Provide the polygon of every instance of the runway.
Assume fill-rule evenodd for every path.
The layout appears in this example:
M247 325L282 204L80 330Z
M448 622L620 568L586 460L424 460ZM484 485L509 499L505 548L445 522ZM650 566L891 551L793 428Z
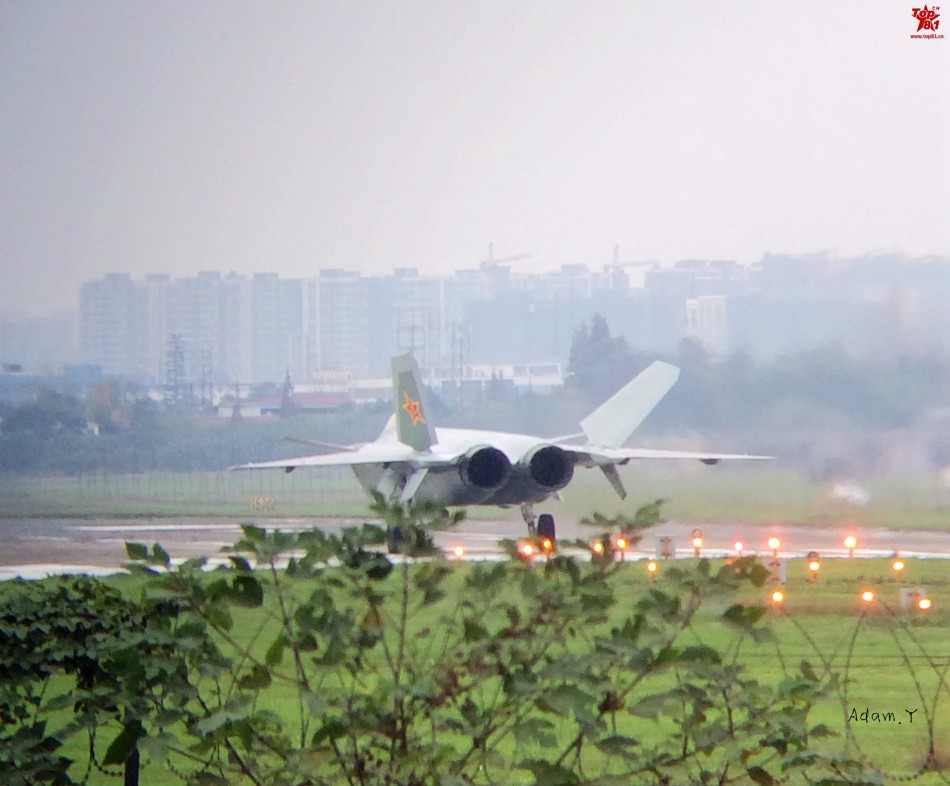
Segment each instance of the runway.
M100 521L83 519L0 519L0 579L32 578L65 573L107 574L121 569L126 559L125 542L160 543L177 561L197 556L220 557L222 547L234 543L242 533L235 519L191 518L180 520L164 518L142 518ZM846 529L820 528L794 524L750 523L703 525L668 521L644 532L640 543L626 553L628 560L655 556L659 536L670 537L678 557L694 556L690 534L698 526L703 530L703 555L717 558L735 553L734 542L741 539L745 554L772 555L766 540L773 535L780 538L779 556L792 559L815 549L824 557L847 556L842 540L849 533ZM859 540L855 557L887 557L897 552L906 557L950 558L950 532L863 529L855 532ZM493 559L503 556L497 542L502 538L520 538L526 533L523 523L517 518L468 519L453 529L434 533L437 544L447 551L461 544L468 559ZM258 525L268 529L301 530L317 527L332 533L364 522L364 518L256 519ZM563 517L558 523L558 537L561 542L592 539L598 532Z

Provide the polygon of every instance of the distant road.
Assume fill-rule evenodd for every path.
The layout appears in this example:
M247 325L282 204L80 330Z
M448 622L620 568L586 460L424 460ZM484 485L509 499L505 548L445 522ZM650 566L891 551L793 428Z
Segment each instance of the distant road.
M241 530L234 518L191 518L179 523L167 518L95 521L86 519L13 519L0 519L0 580L18 576L33 577L66 572L103 573L120 569L126 559L125 541L160 543L176 560L197 556L220 557L220 548L239 539ZM794 558L816 549L824 556L844 556L847 552L841 542L847 531L791 525L739 524L704 527L704 554L718 557L732 552L735 539L743 540L746 553L769 553L766 541L771 534L782 539L781 554ZM950 557L950 532L902 531L867 529L858 532L859 542L857 556L885 557L897 551L906 556ZM491 519L471 519L451 531L436 532L436 542L446 550L460 544L471 558L488 558L501 555L496 543L501 537L517 538L525 534L521 520ZM653 555L658 535L670 536L681 556L691 555L690 538L694 525L668 522L648 530L638 548L630 551L630 559ZM260 527L299 530L316 526L331 532L362 523L365 518L322 518L302 519L256 519ZM558 523L559 539L592 538L597 532L562 518Z

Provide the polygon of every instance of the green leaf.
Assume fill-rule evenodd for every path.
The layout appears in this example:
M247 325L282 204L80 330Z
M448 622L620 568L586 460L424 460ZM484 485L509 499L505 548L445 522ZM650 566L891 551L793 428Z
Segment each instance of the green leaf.
M756 623L760 621L766 612L766 608L760 606L756 607L739 604L732 604L722 615L722 619L729 624L750 635L757 639L764 632L755 628Z
M115 765L124 763L129 757L137 745L138 740L145 735L144 729L139 721L132 721L126 725L109 746L103 760L103 765Z
M631 714L640 717L657 719L661 714L665 714L671 709L682 701L682 697L676 689L670 691L659 693L644 697L632 705L628 706L627 711Z
M156 542L152 547L151 556L148 558L150 563L159 565L168 568L170 565L171 561L170 554Z
M207 557L196 557L187 560L179 566L179 572L201 571L207 563Z
M809 681L817 683L819 679L812 666L808 661L803 660L800 666L800 670L803 676Z
M257 663L250 671L238 680L238 686L243 689L248 690L260 690L268 687L271 683L271 675L269 669Z
M718 651L711 647L706 645L694 645L685 647L680 653L678 660L684 662L712 664L717 665L721 663L721 657Z
M337 739L346 735L349 728L344 724L342 720L334 718L327 721L315 732L312 742L313 746L318 746L325 741Z
M777 783L773 777L768 772L762 768L757 766L747 768L747 773L752 781L760 786L773 786Z
M536 760L527 760L519 763L519 768L528 770L535 776L534 786L568 786L579 783L578 775L570 769L557 764L552 764L546 761Z
M557 744L556 727L548 718L534 717L529 717L516 724L513 729L514 740L521 744L535 744L544 747L552 747Z
M342 638L337 635L332 635L329 639L327 646L324 652L321 656L313 658L313 662L319 666L334 666L339 664L344 660L346 653L346 646Z
M543 692L537 700L537 707L543 711L556 714L563 717L567 717L569 713L573 713L576 719L580 721L592 720L597 717L597 702L594 696L574 685L562 684Z
M234 577L232 584L231 590L228 594L233 603L239 606L254 608L261 606L263 602L263 588L260 582L252 575L241 574Z
M472 643L486 639L489 635L487 629L477 620L470 618L463 619L463 632L465 643Z
M629 759L638 757L640 750L640 743L634 738L621 735L611 735L596 741L595 745L599 750L608 755L618 755Z
M284 652L288 642L285 634L281 632L268 649L265 657L265 661L268 666L274 667L279 665L283 659Z
M230 630L233 625L233 618L227 606L221 603L215 603L207 607L205 614L208 623L215 627L225 630Z
M233 710L221 709L204 718L195 724L195 730L201 738L209 737L226 725L234 721L240 720L244 717L243 713Z
M244 539L254 544L262 544L266 538L266 530L250 523L243 523L241 527Z
M148 551L145 544L141 543L126 542L126 551L129 559L139 561L146 561L148 558Z

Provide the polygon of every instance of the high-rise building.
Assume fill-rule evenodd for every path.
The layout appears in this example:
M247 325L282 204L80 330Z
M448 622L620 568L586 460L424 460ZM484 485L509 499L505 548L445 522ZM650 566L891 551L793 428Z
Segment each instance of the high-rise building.
M306 281L306 326L307 376L312 379L319 379L326 375L346 372L358 376L366 376L370 371L369 353L370 337L370 294L367 282L359 273L337 269L322 269L318 276Z
M304 316L303 283L300 279L280 279L277 274L255 274L251 283L251 322L252 376L254 381L280 382L289 373L293 379L301 379L304 374Z
M145 312L146 298L142 285L134 283L129 273L111 273L99 280L83 283L80 295L80 349L83 363L99 365L106 374L145 376L148 372L143 362L143 346L147 346L146 335L148 323Z

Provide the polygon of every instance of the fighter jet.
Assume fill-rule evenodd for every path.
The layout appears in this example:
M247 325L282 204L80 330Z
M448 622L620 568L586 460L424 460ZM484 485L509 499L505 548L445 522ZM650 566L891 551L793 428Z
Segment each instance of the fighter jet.
M394 413L376 441L352 446L334 446L335 452L274 461L244 464L232 469L283 469L288 472L307 467L350 465L363 488L393 501L437 501L447 506L495 505L506 506L518 505L532 535L536 519L533 506L555 496L572 481L576 467L599 468L617 494L624 499L627 493L616 468L633 460L692 459L711 465L723 460L761 460L767 456L627 448L623 444L678 380L679 368L657 360L579 423L582 432L551 439L515 433L435 427L418 365L410 353L392 358Z

